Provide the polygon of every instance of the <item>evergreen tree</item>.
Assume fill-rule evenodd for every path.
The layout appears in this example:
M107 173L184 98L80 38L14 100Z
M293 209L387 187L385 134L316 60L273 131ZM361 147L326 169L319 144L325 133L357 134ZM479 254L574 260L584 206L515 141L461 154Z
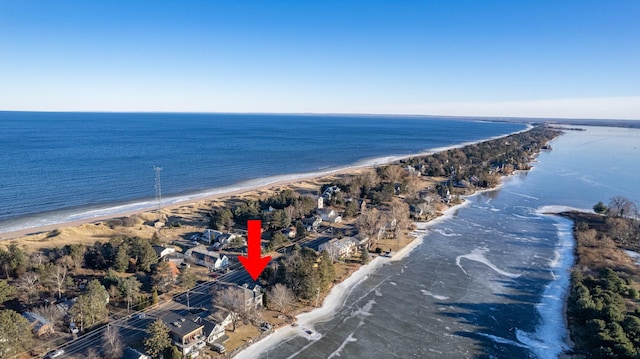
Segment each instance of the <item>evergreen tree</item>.
M165 323L160 318L149 324L149 326L147 329L149 336L144 339L145 350L150 356L155 358L160 356L163 351L171 345L171 340L169 334L169 329Z
M368 264L370 260L370 255L367 246L364 246L363 250L362 248L361 259L361 263L364 265Z
M33 338L31 331L28 329L30 326L29 322L22 316L18 313L12 310L2 310L0 313L0 353L2 353L2 357L11 357L28 349L32 346Z

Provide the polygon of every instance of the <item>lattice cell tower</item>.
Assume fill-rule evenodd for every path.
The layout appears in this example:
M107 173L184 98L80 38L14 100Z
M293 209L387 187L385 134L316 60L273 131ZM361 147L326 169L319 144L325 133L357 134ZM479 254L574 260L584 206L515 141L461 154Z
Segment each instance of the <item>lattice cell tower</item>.
M162 167L154 166L155 176L155 193L158 213L160 213L161 207L161 198L162 194L161 187L161 182L160 173L162 169Z

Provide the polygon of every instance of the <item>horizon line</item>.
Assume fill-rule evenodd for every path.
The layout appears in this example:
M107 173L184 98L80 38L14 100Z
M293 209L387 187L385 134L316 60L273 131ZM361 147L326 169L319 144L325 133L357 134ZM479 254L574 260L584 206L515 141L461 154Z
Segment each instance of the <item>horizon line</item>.
M500 121L501 120L512 120L535 121L545 120L548 121L558 120L563 121L609 121L640 122L640 118L636 119L616 118L599 118L577 117L537 117L519 116L453 115L421 114L379 113L353 112L251 112L213 111L162 111L140 110L121 111L115 110L14 110L16 109L6 110L0 109L0 113L7 112L46 113L75 113L134 114L206 114L213 115L217 114L222 115L274 115L297 116L360 116L383 117L408 117L458 119L476 119Z

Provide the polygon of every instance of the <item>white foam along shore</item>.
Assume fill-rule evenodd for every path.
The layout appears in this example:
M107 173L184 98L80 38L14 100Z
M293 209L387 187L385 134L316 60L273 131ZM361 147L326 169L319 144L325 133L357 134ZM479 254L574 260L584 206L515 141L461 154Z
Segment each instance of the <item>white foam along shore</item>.
M417 228L412 234L416 238L394 254L391 258L383 257L377 257L368 264L362 266L345 280L332 288L320 307L308 312L300 314L296 317L297 328L290 325L280 328L270 335L252 345L235 356L236 359L253 358L285 341L290 338L300 334L301 328L314 328L314 324L328 320L344 305L346 299L355 287L387 262L402 260L417 247L423 243L424 239L428 234L428 228L451 218L458 209L468 205L469 200L445 210L442 215L428 222L414 222Z
M351 170L378 166L392 163L409 158L425 156L433 154L505 137L530 130L533 126L526 123L526 129L502 135L491 137L476 141L465 142L449 146L434 148L417 153L401 155L392 155L360 160L352 165L336 167L313 172L279 175L242 181L237 183L179 196L168 196L162 199L160 203L152 199L147 199L114 205L97 205L89 208L60 210L41 214L30 215L20 219L11 219L0 222L0 239L7 239L22 236L24 231L31 233L43 232L54 229L59 226L76 222L90 222L155 210L159 205L163 207L184 205L198 201L222 197L258 189L264 187L283 185L291 182L307 180L339 173L346 173Z
M550 264L553 279L545 287L541 300L536 306L540 321L536 326L535 331L531 333L516 329L516 336L519 342L525 344L539 359L556 358L571 347L568 343L569 337L567 326L567 320L565 314L567 297L570 284L570 272L574 261L573 248L574 250L573 221L555 216L557 232L559 241L556 246L555 255Z

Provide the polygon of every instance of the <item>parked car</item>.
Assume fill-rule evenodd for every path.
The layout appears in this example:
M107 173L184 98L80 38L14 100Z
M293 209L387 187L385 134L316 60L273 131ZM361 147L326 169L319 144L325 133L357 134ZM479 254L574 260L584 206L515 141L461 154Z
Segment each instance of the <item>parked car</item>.
M272 326L270 323L266 322L262 322L260 325L260 330L265 331L271 330Z
M50 351L45 357L45 359L52 359L60 357L64 354L64 350L62 349L58 349L56 350Z
M71 332L71 333L76 334L79 332L79 331L77 327L74 322L72 322L69 324L69 328Z
M216 352L221 354L226 352L226 347L223 345L218 343L214 343L213 345L212 343L212 349Z

